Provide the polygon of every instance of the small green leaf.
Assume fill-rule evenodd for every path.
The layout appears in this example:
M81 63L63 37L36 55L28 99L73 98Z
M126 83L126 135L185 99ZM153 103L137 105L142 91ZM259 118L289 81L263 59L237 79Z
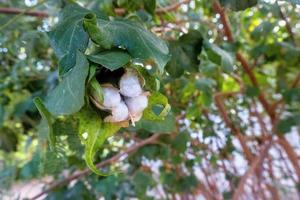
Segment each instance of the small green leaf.
M51 91L47 97L46 102L46 106L49 111L55 116L62 115L69 115L79 111L84 104L85 88L85 82L88 75L89 67L88 62L85 56L81 52L77 52L76 63L75 67L64 76L63 79L54 90Z
M153 15L154 15L156 6L156 0L144 0L144 7L147 12Z
M208 42L205 42L205 48L208 58L213 62L221 66L224 72L229 73L233 71L234 60L230 54L224 50L217 46Z
M195 84L196 88L202 92L201 97L201 99L202 101L205 106L209 106L212 103L213 99L213 92L212 88L215 84L214 80L206 78L202 78L197 80L196 80Z
M172 147L176 149L179 153L184 153L186 151L187 147L187 143L189 140L189 135L187 133L183 132L184 133L179 133L176 137L174 141L172 141Z
M170 105L168 104L168 100L165 96L158 92L152 92L148 99L148 107L144 110L143 114L143 118L147 120L162 120L166 117L170 110ZM161 109L159 113L155 113L155 110L154 110L157 106L161 107Z
M296 126L300 126L300 114L295 114L293 115L280 120L277 127L279 132L279 134L284 134L290 132L292 127Z
M117 70L125 65L130 61L131 57L124 51L108 51L106 52L102 52L98 54L94 55L91 55L87 56L88 59L93 62L99 64L108 69L111 71Z
M300 102L300 87L295 87L297 88L294 88L287 90L283 93L283 96L286 102L290 103L295 102Z
M145 173L141 171L138 171L134 176L133 181L135 185L135 189L138 195L140 195L145 198L145 194L146 194L148 188L152 186L152 187L155 186L155 182L150 174Z
M142 129L148 131L152 133L170 133L174 131L175 131L176 125L175 127L176 121L174 115L170 112L165 118L163 121L155 121L147 120L142 118L139 122L137 122L135 127L137 130Z
M257 97L259 94L260 93L259 88L251 86L246 86L246 91L245 92L248 97Z
M197 56L201 53L202 47L203 38L202 37L201 32L194 30L190 30L189 33L185 34L184 35L180 37L178 41L170 42L170 52L172 56L166 67L167 70L170 75L174 77L180 77L185 71L189 72L193 72L198 71L200 62Z

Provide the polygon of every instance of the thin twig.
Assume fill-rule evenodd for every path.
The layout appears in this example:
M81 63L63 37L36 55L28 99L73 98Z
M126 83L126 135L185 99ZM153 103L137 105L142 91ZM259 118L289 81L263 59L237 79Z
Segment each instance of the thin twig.
M294 149L293 148L289 143L284 137L285 136L279 136L278 140L277 141L280 145L285 151L288 156L288 157L290 161L293 165L296 173L298 177L298 181L300 181L300 166L298 156Z
M238 186L236 192L234 193L233 200L239 200L240 195L243 193L244 189L244 187L249 176L251 176L251 174L254 174L256 169L262 164L264 159L267 155L269 149L272 145L272 144L271 140L269 143L265 145L257 157L255 158L250 167L247 171L243 176L240 181Z
M278 6L279 14L281 18L281 19L285 21L285 26L288 33L294 46L297 46L296 40L290 24L280 6L277 4Z
M134 145L110 158L99 163L95 166L98 168L111 164L117 161L123 156L133 152L140 148L144 146L155 142L161 135L162 134L155 134L150 137L146 139L141 142ZM32 200L37 199L42 196L55 189L62 186L67 184L73 180L80 178L87 175L91 174L91 172L89 168L86 168L86 169L74 172L72 175L60 181L52 183L49 187L38 194L31 198Z
M224 9L221 7L220 3L216 0L215 0L213 4L213 7L216 13L220 14L220 19L224 27L224 31L225 35L228 39L228 41L233 43L234 42L234 38L230 27L230 24ZM249 78L251 82L254 86L258 88L259 85L254 74L251 69L252 68L245 58L241 53L237 52L236 55L237 60L240 62L245 72ZM267 101L266 98L262 92L260 92L259 97L258 95L259 100L266 111L272 119L274 118L275 114L271 108L271 107Z
M227 93L217 93L214 97L215 102L217 107L220 112L220 114L224 121L227 127L229 127L231 130L235 135L239 141L245 154L247 160L250 162L253 160L253 156L250 149L249 148L246 143L246 141L239 128L235 127L235 125L233 124L226 111L224 103L222 98L225 96L229 96L228 95ZM230 95L232 95L231 93Z
M20 10L20 12L15 16L8 21L4 24L0 26L0 31L2 30L12 23L19 19L21 16L26 15L26 13L30 12L31 10L44 3L47 0L42 0L35 5L24 10Z
M49 14L45 12L41 11L27 11L22 9L14 8L0 8L0 14L18 14L23 13L23 15L36 17L40 18L44 18L49 16Z

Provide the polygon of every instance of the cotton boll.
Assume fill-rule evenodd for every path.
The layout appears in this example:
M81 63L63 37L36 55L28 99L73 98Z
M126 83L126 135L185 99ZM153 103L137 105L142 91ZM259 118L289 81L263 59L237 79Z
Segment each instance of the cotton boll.
M134 117L138 115L143 112L143 111L148 105L148 98L146 93L144 93L136 97L126 98L125 99L126 104L131 115Z
M119 83L120 89L120 93L125 96L128 97L135 97L139 95L143 92L142 89L139 79L136 73L135 73L131 71L127 71L121 78Z
M104 101L103 102L103 106L107 108L111 108L115 107L119 105L121 101L121 97L117 88L115 88L112 86L102 86L103 92Z
M112 108L112 115L105 118L104 121L109 122L119 122L127 120L129 117L129 113L128 109L126 105L122 100L117 106Z
M132 122L134 126L135 126L134 122L138 122L142 117L143 113L142 112L137 114L136 115L131 117Z

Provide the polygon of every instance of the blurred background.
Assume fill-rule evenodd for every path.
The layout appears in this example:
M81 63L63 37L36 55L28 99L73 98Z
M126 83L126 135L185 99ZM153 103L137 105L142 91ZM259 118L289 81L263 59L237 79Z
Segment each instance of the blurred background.
M84 149L72 127L61 127L62 132L68 133L60 136L60 157L41 150L43 144L39 142L45 135L39 134L41 117L33 103L33 97L43 97L58 84L58 61L49 43L46 32L50 31L58 21L61 10L66 2L61 0L0 0L0 199L185 199L300 199L300 140L299 135L300 111L300 6L297 0L284 1L268 0L245 0L241 1L229 0L216 1L210 0L167 0L145 1L123 0L78 0L77 3L96 12L101 12L113 18L127 18L141 24L161 38L168 42L172 56L161 79L161 91L167 96L172 107L172 112L164 122L151 123L142 121L135 127L124 128L106 142L95 158L97 164L114 157L104 166L111 169L120 169L124 172L105 177L90 174L82 157Z

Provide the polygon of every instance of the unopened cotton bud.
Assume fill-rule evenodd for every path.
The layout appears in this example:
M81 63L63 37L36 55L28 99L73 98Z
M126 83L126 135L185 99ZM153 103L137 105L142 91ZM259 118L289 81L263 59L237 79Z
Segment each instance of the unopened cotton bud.
M137 116L141 113L142 113L144 109L148 106L148 100L147 93L144 93L136 97L126 98L125 99L126 104L130 113L133 117Z
M111 108L115 107L119 105L121 101L121 97L117 88L115 88L112 86L102 86L103 90L103 95L104 99L103 102L103 106L107 108Z
M122 100L117 106L112 108L112 115L111 115L107 117L106 117L104 121L109 122L119 122L127 120L129 118L129 114L128 109L126 105Z
M125 96L128 97L134 97L138 96L143 92L142 89L139 79L136 73L135 73L131 71L127 71L121 78L119 83L120 89L120 93Z

